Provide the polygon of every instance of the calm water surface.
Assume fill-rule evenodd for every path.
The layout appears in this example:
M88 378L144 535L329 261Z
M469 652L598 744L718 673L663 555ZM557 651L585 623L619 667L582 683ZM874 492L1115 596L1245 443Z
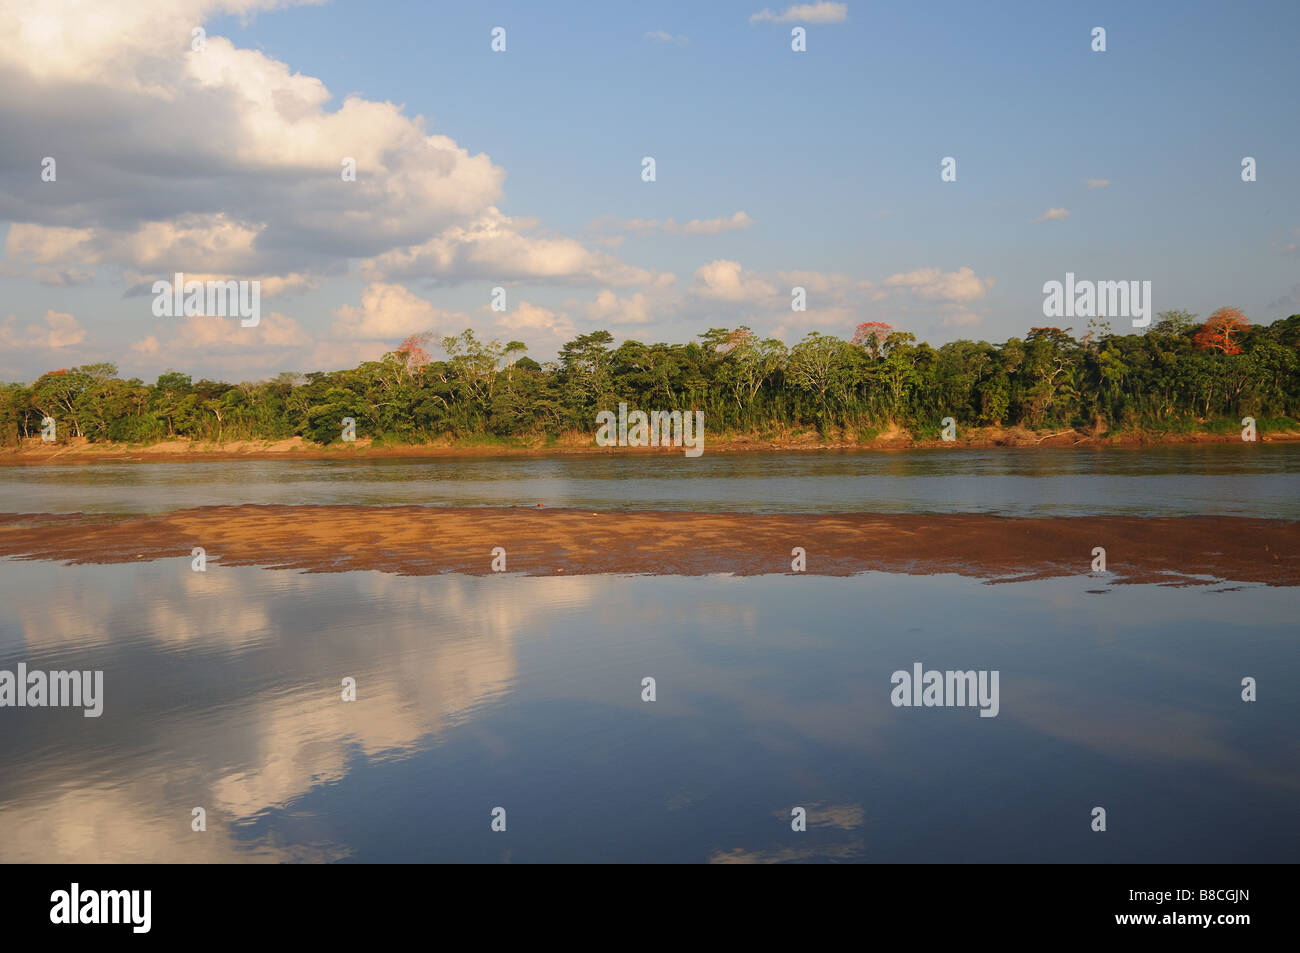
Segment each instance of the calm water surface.
M139 565L60 567L17 561L3 564L0 667L103 669L106 700L100 719L58 709L0 709L0 860L703 861L752 860L978 861L1288 861L1300 856L1296 598L1291 591L1258 587L1225 591L1136 586L1089 594L1089 579L992 586L953 576L766 577L401 577L377 573L311 574L213 566L204 575L175 560ZM1000 715L981 719L974 708L893 708L889 675L918 661L935 668L1000 670ZM1241 676L1259 677L1259 703L1240 701ZM791 807L808 809L808 833L790 831ZM1110 814L1105 835L1088 830L1094 805ZM357 679L358 701L340 701L342 677ZM192 807L207 809L208 831L190 831ZM507 832L489 831L495 806L507 808ZM657 701L641 701L642 677L656 678Z
M104 714L89 720L77 709L0 709L0 861L911 861L1282 862L1300 859L1300 661L1297 590L1256 586L1113 586L1088 576L996 585L955 576L581 577L403 577L375 572L315 574L209 565L196 574L187 558L97 566L0 559L0 670L103 670ZM585 457L399 462L260 462L0 468L0 511L135 512L219 503L511 504L764 510L984 511L1010 513L1231 513L1296 518L1300 447L1211 447L1100 454L1063 451L719 456L688 459ZM999 671L999 716L981 719L976 708L894 708L889 676L918 662L927 668ZM1244 676L1258 678L1258 702L1240 700ZM1108 831L1090 831L1092 807L1107 808ZM808 810L808 832L790 831L793 807ZM340 701L342 678L356 678L358 701ZM206 808L207 832L191 832L192 808ZM507 832L490 831L491 811L506 808ZM641 701L644 677L656 679L656 701Z
M607 455L350 461L256 461L0 467L0 512L159 512L183 507L247 503L312 504L546 505L606 509L672 509L792 512L985 512L1021 515L1133 514L1138 515L1216 514L1300 518L1300 444L1223 445L1131 450L1080 450L1056 449L710 454L699 457Z

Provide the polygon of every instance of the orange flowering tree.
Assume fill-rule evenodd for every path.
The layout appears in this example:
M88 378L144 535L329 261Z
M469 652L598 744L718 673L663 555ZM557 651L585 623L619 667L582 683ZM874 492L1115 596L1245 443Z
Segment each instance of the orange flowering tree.
M856 346L865 348L873 359L879 358L885 341L892 330L892 326L883 322L870 321L862 323L857 327L851 343Z
M394 352L404 363L408 373L415 374L431 361L431 357L424 347L433 337L431 332L422 332L410 336L400 343Z
M1242 350L1240 339L1250 327L1249 321L1239 309L1230 307L1223 307L1214 312L1201 328L1194 338L1196 344L1203 349L1217 351L1226 354L1240 354Z

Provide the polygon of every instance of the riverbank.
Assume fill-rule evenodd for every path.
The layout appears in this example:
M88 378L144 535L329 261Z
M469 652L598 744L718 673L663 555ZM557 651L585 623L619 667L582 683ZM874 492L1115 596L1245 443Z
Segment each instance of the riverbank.
M496 547L505 550L505 571L533 575L625 574L692 575L719 573L750 575L792 572L793 549L805 550L807 573L843 576L871 570L915 574L954 573L996 581L1017 581L1058 576L1085 576L1090 572L1096 547L1105 548L1107 573L1095 575L1098 589L1114 583L1200 585L1223 580L1279 586L1300 585L1300 522L1234 517L1114 517L1006 518L974 514L900 514L782 515L518 508L446 508L415 506L328 506L239 505L195 508L142 517L0 513L0 556L79 563L119 563L168 558L183 560L187 572L193 547L203 547L212 568L239 565L323 572L370 570L407 575L445 573L490 574Z
M590 435L575 434L560 438L504 441L445 441L423 444L376 443L368 439L322 446L297 437L279 441L238 441L218 444L176 439L149 445L88 441L80 437L66 443L46 444L33 437L16 447L0 447L0 465L118 462L183 462L257 459L331 460L514 456L650 454L682 454L682 448L597 447ZM1075 430L1037 431L1015 428L971 429L954 441L919 439L899 429L887 430L867 440L820 441L815 433L782 436L774 439L725 435L705 441L704 453L855 451L882 451L932 448L942 450L1051 447L1108 448L1134 448L1169 445L1243 443L1239 432L1161 433L1125 430L1097 435ZM1300 442L1300 431L1258 433L1258 442Z

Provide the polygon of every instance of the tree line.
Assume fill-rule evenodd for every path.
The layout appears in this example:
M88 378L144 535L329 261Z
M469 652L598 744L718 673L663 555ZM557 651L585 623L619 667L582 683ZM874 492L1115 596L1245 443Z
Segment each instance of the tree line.
M703 410L712 434L768 436L813 427L823 438L868 437L893 424L923 438L936 436L945 416L966 427L1017 426L1034 429L1105 426L1163 432L1199 429L1250 415L1282 427L1300 416L1300 314L1264 326L1252 325L1238 310L1224 307L1203 322L1185 311L1163 312L1144 333L1113 334L1106 322L1093 321L1079 338L1068 328L1038 327L1000 344L961 340L935 347L880 322L862 323L849 340L813 331L792 347L744 328L711 328L689 344L626 342L616 347L608 330L582 334L565 344L554 361L536 363L521 342L480 341L472 330L442 339L439 359L430 355L432 334L414 335L378 360L334 372L282 373L269 380L230 384L167 370L153 384L119 377L115 364L99 363L47 372L31 383L0 385L0 444L40 437L44 418L54 418L59 441L72 437L141 444L176 438L215 442L302 437L323 445L340 439L343 418L354 418L358 435L393 443L420 443L442 438L504 440L594 432L596 413L626 401L631 409Z

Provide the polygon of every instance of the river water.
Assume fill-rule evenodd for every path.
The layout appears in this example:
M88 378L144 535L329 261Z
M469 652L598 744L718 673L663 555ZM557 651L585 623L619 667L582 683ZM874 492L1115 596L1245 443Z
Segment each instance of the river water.
M692 459L677 454L524 456L350 461L291 460L0 467L0 512L160 512L184 507L246 503L313 504L545 505L603 509L670 509L771 512L986 512L1010 515L1235 515L1282 518L1300 518L1300 444L1174 446L1151 449L1038 449L708 454Z
M894 861L1287 862L1300 857L1300 659L1296 589L1259 586L1101 586L1088 576L994 585L952 575L766 576L403 577L376 572L312 573L219 566L193 573L188 559L71 566L13 559L0 561L0 669L102 671L102 714L87 719L78 708L0 707L0 861ZM418 462L261 462L0 468L0 511L125 512L235 502L495 504L784 511L847 510L1296 515L1296 447L1208 448L1100 453L1062 451L725 456L687 460L580 457ZM997 716L981 718L979 706L895 706L892 674L923 669L998 672ZM1258 701L1243 701L1242 679L1257 679ZM355 680L356 701L342 700L344 679ZM1093 830L1095 808L1105 809L1106 831ZM193 830L195 808L203 808L207 830ZM791 829L799 807L808 829Z

